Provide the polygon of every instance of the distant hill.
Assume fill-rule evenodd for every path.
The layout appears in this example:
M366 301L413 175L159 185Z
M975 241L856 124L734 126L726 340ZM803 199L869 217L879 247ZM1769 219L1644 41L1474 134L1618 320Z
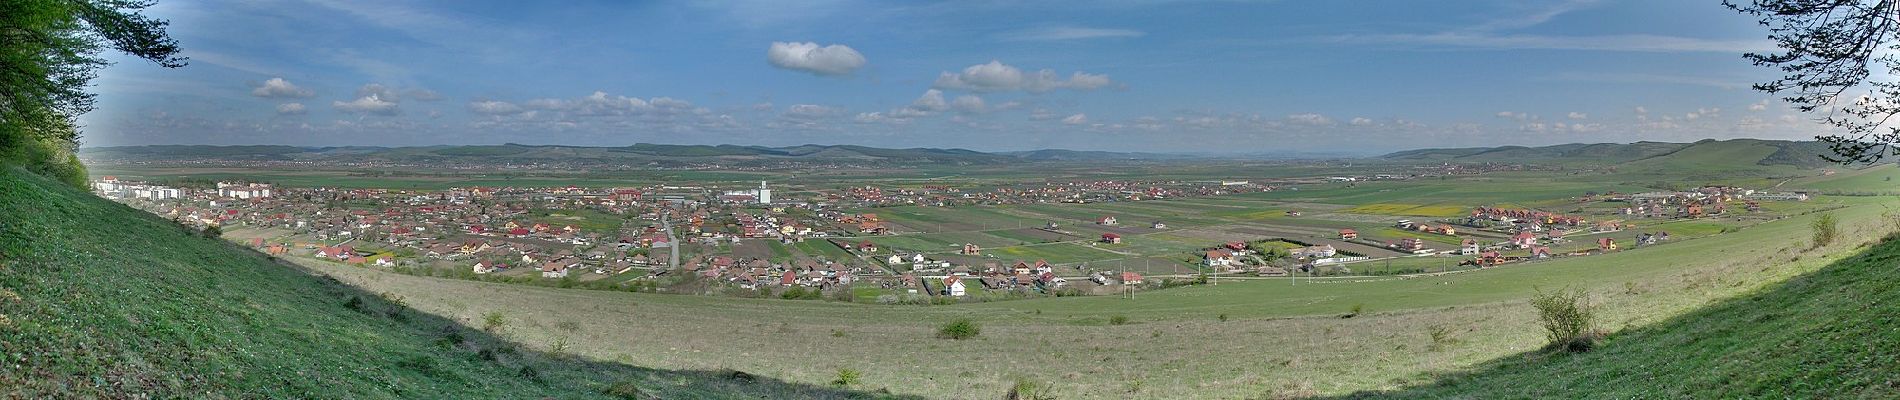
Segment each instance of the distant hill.
M1514 146L1471 148L1424 149L1403 151L1382 155L1381 159L1407 161L1478 162L1579 164L1618 164L1633 163L1637 166L1665 166L1707 168L1727 166L1769 166L1784 165L1802 168L1818 168L1833 165L1820 157L1829 151L1827 145L1819 142L1747 139L1707 140L1690 143L1642 142L1628 143L1567 144L1537 147Z
M1015 161L1060 161L1188 158L1181 155L1062 150L1044 150L989 153L963 149L915 148L896 149L849 145L806 145L783 147L724 145L675 145L642 143L623 147L602 147L510 144L496 145L400 147L323 147L255 146L165 145L82 148L79 153L82 157L92 160L173 160L196 159L235 160L319 160L345 157L356 160L427 161L598 161L631 162L691 161L710 158L734 161L806 160L819 161L891 161L917 163L989 163Z
M0 373L0 398L512 398L612 399L733 398L895 398L899 396L797 384L737 372L660 370L545 353L454 321L428 314L218 239L206 238L154 215L121 205L14 167L0 166L0 355L7 355ZM278 155L281 150L254 148L245 150Z

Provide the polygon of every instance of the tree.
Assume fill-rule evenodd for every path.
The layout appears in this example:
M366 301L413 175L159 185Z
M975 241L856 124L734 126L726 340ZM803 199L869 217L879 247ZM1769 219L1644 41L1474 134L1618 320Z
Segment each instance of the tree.
M14 163L82 185L85 172L73 154L80 135L76 117L92 110L95 97L86 91L98 70L109 63L99 55L106 47L174 69L187 64L176 43L165 32L168 21L147 17L140 12L153 4L150 0L10 0L0 3L0 162Z
M1770 28L1769 38L1783 51L1776 53L1748 53L1743 56L1756 65L1776 68L1785 74L1782 78L1753 85L1756 90L1779 95L1801 112L1820 114L1819 120L1840 129L1845 133L1818 136L1835 154L1822 157L1836 163L1876 162L1888 156L1900 156L1900 126L1888 126L1887 122L1900 112L1900 82L1871 78L1870 65L1876 64L1892 74L1900 74L1900 58L1882 50L1900 50L1900 43L1894 40L1900 32L1900 21L1895 18L1900 10L1900 0L1745 0L1725 0L1724 5L1733 10L1757 18L1760 24Z

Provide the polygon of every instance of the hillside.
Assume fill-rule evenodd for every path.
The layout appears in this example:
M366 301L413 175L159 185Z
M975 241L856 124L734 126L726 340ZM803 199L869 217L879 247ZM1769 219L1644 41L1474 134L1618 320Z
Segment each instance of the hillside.
M0 398L658 398L850 398L875 396L779 381L735 372L653 370L540 352L405 306L399 296L392 302L219 240L199 237L167 221L14 168L0 168L0 356Z
M1483 148L1420 149L1392 153L1379 157L1386 160L1409 161L1529 163L1546 164L1592 164L1597 165L1642 162L1642 166L1691 165L1701 168L1774 166L1791 166L1799 168L1818 168L1831 165L1819 156L1830 150L1821 142L1745 139L1706 140L1690 143L1638 142L1626 144L1609 143L1587 144L1568 144L1538 147L1510 146Z
M810 161L889 161L962 164L1037 161L1109 160L1183 158L1178 155L1058 150L989 153L963 149L914 148L895 149L848 145L807 145L779 147L725 145L675 145L642 143L623 147L604 147L510 144L499 145L396 147L319 147L171 145L82 148L79 155L90 160L123 161L190 160L326 160L330 159L452 162L493 161L522 162L585 161L631 163L693 161L708 159L727 161L805 160Z
M1596 351L1574 355L1534 352L1492 361L1469 372L1446 375L1432 385L1398 392L1363 393L1350 397L1467 398L1900 398L1900 307L1900 241L1891 235L1861 254L1838 261L1815 272L1652 325L1620 332L1607 339Z

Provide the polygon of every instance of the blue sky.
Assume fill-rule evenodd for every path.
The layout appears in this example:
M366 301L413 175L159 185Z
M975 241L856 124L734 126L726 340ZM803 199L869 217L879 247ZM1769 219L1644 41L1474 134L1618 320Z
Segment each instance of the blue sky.
M1341 152L1364 153L1413 148L1748 137L1802 139L1822 128L1747 85L1774 74L1746 63L1739 54L1768 48L1764 30L1713 1L1213 1L987 2L734 1L730 2L216 1L168 0L147 12L169 20L192 65L172 71L130 59L106 69L98 81L99 109L83 118L87 146L154 144L412 145L525 143L616 146L637 143L796 145L805 143L1013 150L1042 148L1207 153Z

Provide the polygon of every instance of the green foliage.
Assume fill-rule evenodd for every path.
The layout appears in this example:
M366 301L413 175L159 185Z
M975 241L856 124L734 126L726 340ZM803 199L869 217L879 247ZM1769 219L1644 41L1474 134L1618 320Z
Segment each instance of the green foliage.
M1812 247L1821 247L1832 243L1837 239L1839 229L1838 222L1832 213L1822 213L1809 225L1812 233Z
M1052 400L1056 399L1052 389L1046 384L1029 379L1025 377L1019 377L1014 382L1012 386L1004 397L1007 400Z
M1560 349L1571 352L1586 352L1593 349L1602 335L1596 330L1596 311L1589 301L1587 292L1580 289L1562 289L1552 292L1540 292L1532 297L1531 304L1538 311L1541 324L1547 335L1549 349Z
M946 339L961 340L973 338L981 334L981 329L979 325L970 318L957 318L946 324L941 327L938 332L938 337Z
M1128 317L1124 315L1114 315L1109 318L1108 322L1112 325L1126 325L1129 321Z
M832 386L847 387L855 385L861 381L861 377L859 371L848 368L842 368L837 371L837 376L830 382Z
M71 185L84 186L85 170L73 153L80 135L75 120L93 108L94 95L85 91L99 70L109 63L99 53L107 47L171 68L185 65L176 43L164 33L167 22L139 14L150 2L127 0L13 0L0 4L0 89L0 131L0 164L13 164Z
M220 226L216 225L208 225L200 231L200 236L207 238L220 238L222 235L222 230Z

